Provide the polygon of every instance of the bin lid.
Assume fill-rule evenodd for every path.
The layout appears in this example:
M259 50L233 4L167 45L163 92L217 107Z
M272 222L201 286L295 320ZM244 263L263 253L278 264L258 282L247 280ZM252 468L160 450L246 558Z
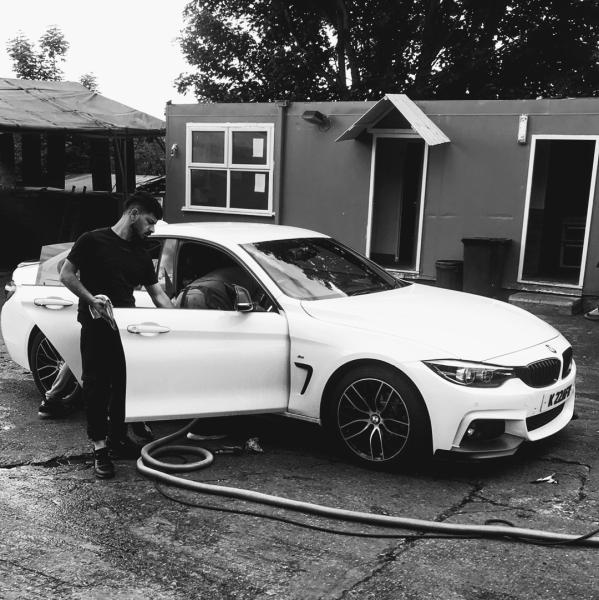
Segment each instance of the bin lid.
M469 238L462 238L462 243L467 244L492 245L507 245L512 242L511 238L502 238L480 237L473 237Z
M442 260L437 260L435 264L440 267L458 267L463 265L463 261L459 260L441 259Z

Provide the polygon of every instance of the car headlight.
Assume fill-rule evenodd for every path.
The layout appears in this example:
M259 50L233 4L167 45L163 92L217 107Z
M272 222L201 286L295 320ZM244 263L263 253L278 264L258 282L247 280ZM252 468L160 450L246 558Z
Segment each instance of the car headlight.
M16 289L16 285L12 279L10 282L6 284L4 289L5 291L5 300L7 300L15 293Z
M422 361L438 375L456 384L465 386L491 388L501 386L506 380L517 377L516 370L513 368L483 363L449 359L443 360Z

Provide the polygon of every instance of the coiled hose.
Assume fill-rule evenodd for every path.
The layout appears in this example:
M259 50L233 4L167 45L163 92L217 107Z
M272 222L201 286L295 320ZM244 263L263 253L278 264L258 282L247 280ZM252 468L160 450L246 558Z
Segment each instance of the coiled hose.
M208 467L214 460L212 453L204 448L188 445L168 445L171 441L183 436L192 429L199 419L194 419L181 429L173 433L149 443L142 448L140 457L137 461L137 468L140 473L157 481L181 488L205 494L218 495L281 508L303 513L322 516L327 518L397 529L417 530L419 532L438 533L470 537L508 538L521 541L553 545L570 545L599 546L598 529L582 536L496 524L475 525L446 523L410 518L375 514L330 507L286 498L243 489L205 483L184 478L173 474L197 470ZM202 458L197 461L178 464L161 461L156 457L168 455L197 455Z

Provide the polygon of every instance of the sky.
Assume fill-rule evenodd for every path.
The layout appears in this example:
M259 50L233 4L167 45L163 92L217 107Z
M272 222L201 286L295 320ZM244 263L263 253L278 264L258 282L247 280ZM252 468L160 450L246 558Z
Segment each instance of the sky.
M0 21L0 77L16 78L5 45L21 31L35 44L49 26L57 26L63 33L70 46L63 64L64 80L78 82L82 74L91 72L96 76L100 93L110 98L163 119L165 103L170 100L174 103L192 103L196 101L193 94L179 95L173 83L180 73L192 70L183 57L176 40L183 26L183 8L189 0L21 0L13 1L3 0Z

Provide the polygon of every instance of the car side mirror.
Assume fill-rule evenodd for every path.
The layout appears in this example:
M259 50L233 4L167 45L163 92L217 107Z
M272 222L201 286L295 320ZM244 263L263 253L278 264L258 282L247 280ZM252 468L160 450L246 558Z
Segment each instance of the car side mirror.
M241 312L250 312L254 310L254 307L251 296L247 289L243 287L238 285L234 285L235 295L235 310Z

